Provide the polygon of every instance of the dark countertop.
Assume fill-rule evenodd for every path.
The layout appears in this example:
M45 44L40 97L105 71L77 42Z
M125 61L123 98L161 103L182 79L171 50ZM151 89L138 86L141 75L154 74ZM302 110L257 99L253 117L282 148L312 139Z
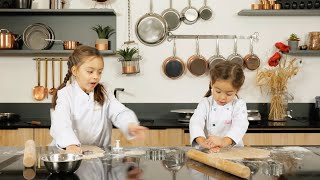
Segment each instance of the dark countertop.
M42 163L33 169L24 169L22 162L22 156L16 161L11 164L5 164L8 166L0 168L0 179L16 180L25 179L27 175L27 170L35 175L33 179L38 180L48 179L99 180L123 180L128 179L127 174L135 172L142 172L139 179L150 180L155 180L174 179L175 175L177 180L221 179L240 179L240 178L205 165L187 158L183 158L183 151L179 156L175 149L165 149L165 153L159 153L161 150L153 148L138 148L146 154L129 158L127 157L120 157L116 158L106 155L104 157L90 160L83 160L79 168L75 174L66 175L58 174L51 174L47 171ZM313 152L319 152L320 147L261 147L271 151L271 157L263 160L241 160L236 162L246 165L251 169L252 173L251 179L264 179L268 180L281 179L303 179L316 180L320 179L320 156ZM0 147L0 167L2 162L15 155L24 153L22 148L4 147ZM188 150L188 148L178 147L184 151ZM177 170L169 169L170 165ZM165 155L170 153L170 157ZM124 149L127 151L133 149ZM51 146L49 149L52 152Z
M309 121L311 120L300 118L302 119L291 119L283 122L279 121L270 121L266 120L256 121L249 121L250 123L247 133L253 133L264 132L268 133L277 132L290 133L288 132L295 133L320 133L320 121ZM38 118L26 118L14 123L0 123L0 129L7 129L28 128L50 128L50 120L46 119ZM158 129L177 128L181 128L185 129L185 133L189 131L188 128L189 128L187 124L181 124L175 119L151 119L139 118L141 125L145 126L151 129ZM39 125L33 125L26 123L32 121L39 121L42 123Z

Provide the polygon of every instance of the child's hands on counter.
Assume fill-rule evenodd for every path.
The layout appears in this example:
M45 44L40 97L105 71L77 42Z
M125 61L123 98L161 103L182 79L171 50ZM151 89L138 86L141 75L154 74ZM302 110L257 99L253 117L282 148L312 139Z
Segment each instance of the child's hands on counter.
M139 140L143 140L145 139L145 135L144 131L149 129L143 126L141 126L135 123L129 123L128 128L128 130L129 134L135 137L135 139Z
M81 154L82 152L81 147L80 147L76 145L70 145L66 147L66 152L70 153Z

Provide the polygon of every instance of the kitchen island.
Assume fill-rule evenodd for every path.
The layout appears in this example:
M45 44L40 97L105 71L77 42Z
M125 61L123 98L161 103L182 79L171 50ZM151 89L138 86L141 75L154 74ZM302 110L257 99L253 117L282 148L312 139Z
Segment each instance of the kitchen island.
M22 164L22 155L16 161L4 164L2 162L12 157L23 153L23 149L18 147L0 147L0 179L12 179L16 180L21 179L62 179L101 180L106 179L110 180L117 179L138 179L135 177L140 177L140 179L152 180L175 179L180 180L219 179L240 179L240 178L187 158L182 158L185 156L171 156L179 149L185 152L190 148L185 147L165 148L161 147L153 148L138 148L139 152L145 152L144 154L123 156L109 156L108 153L103 157L95 159L83 160L78 170L73 174L66 175L58 174L50 174L46 169L41 161L41 165L30 169L25 169ZM260 147L271 151L271 157L263 160L251 159L236 161L249 167L252 174L250 179L320 179L320 146L307 147L288 146L286 147ZM138 149L125 148L125 151L135 151ZM40 147L40 152L43 152L44 147ZM107 153L109 148L104 148ZM32 174L34 177L30 178ZM171 154L169 157L167 154Z

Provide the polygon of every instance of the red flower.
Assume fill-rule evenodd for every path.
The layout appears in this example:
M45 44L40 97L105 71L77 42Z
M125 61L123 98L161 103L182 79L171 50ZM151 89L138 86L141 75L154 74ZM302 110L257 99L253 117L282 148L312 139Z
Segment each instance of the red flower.
M284 44L281 42L277 42L275 45L276 49L277 48L282 52L289 52L290 48L291 47Z
M269 66L270 66L274 67L278 65L281 58L281 54L278 52L276 52L273 56L269 58L268 62Z

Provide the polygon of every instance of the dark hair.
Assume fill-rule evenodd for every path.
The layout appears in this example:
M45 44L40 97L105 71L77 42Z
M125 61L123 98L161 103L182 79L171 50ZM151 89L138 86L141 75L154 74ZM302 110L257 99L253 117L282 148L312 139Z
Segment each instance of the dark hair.
M68 71L62 83L57 89L52 98L52 106L54 110L56 106L57 96L57 91L65 87L67 83L72 75L72 67L75 66L79 67L80 66L87 60L92 58L93 57L101 58L103 61L103 57L97 49L89 46L86 46L82 45L75 49L69 58L67 63L68 67ZM99 83L94 89L94 100L98 102L102 106L105 100L106 91L103 85Z
M211 96L212 93L211 88L211 82L214 83L218 80L229 80L232 82L232 86L236 89L239 90L243 84L245 79L244 73L242 68L238 63L234 63L230 61L224 61L217 64L212 68L210 70L210 77L211 81L209 84L209 89L207 93L206 92L205 97L207 97Z

